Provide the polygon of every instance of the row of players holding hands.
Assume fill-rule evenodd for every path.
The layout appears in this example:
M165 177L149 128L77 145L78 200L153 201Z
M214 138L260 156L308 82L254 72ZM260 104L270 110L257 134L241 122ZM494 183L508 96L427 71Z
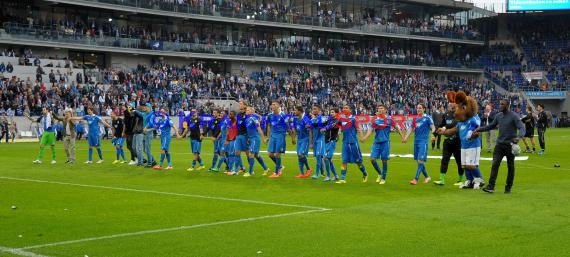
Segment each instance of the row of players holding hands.
M281 157L286 147L285 138L288 133L292 138L292 143L296 144L299 168L298 178L312 177L316 179L323 175L326 181L336 181L336 183L346 183L347 167L349 163L356 163L362 173L362 181L366 182L369 176L363 163L359 142L363 142L375 132L371 153L371 162L378 175L377 183L386 184L390 151L389 135L393 125L390 117L386 115L386 107L379 104L377 115L372 121L374 129L368 129L365 135L361 130L359 138L357 123L349 106L344 106L339 116L336 108L329 109L329 115L324 115L318 106L313 106L310 115L305 114L302 107L296 108L295 129L288 129L283 123L285 116L277 102L272 103L272 112L269 116L268 137L264 135L254 109L242 101L240 105L240 113L245 119L238 123L235 112L214 112L215 120L213 126L207 126L206 130L211 129L214 143L214 154L211 170L219 171L222 164L226 162L226 175L236 175L245 169L240 157L241 152L246 152L249 165L249 169L243 176L254 175L253 167L256 159L261 165L266 176L270 171L259 153L261 141L268 145L269 158L276 164L270 178L278 178L284 173ZM169 118L153 126L149 125L150 107L145 105L135 111L126 105L125 119L132 115L141 119L143 130L135 131L129 150L136 154L138 160L137 164L142 165L142 152L147 151L147 163L155 169L161 169L165 158L168 162L167 169L172 169L172 162L170 154L170 146L172 130L175 136L179 138L189 135L194 158L188 171L204 169L201 153L201 142L207 132L202 129L196 110L191 118L183 123L184 131L180 133ZM427 115L423 104L418 104L416 108L418 115L414 126L407 130L397 130L402 138L402 142L406 143L412 131L415 131L414 146L414 158L418 164L416 175L410 184L417 184L421 174L424 174L424 182L428 183L431 179L425 167L430 134L435 131L434 121ZM122 119L112 114L112 124L107 123L93 113L92 109L88 109L88 115L81 117L71 117L71 112L66 112L63 121L86 120L92 131L99 131L98 127L100 123L113 129L114 138L113 143L117 150L117 158L114 163L126 162L123 149L124 139L130 136ZM150 151L150 146L146 146L145 138L154 128L161 131L161 154L160 163L156 163ZM339 129L343 133L342 148L342 164L340 177L332 161L336 146ZM89 149L89 159L85 163L92 163L92 151L96 148L102 163L99 136L96 132L88 135ZM468 179L463 186L478 188L483 182L480 173L472 172L476 176ZM316 167L313 175L308 163L309 148L313 149L316 160ZM44 125L44 130L49 133L49 111L45 110L40 122ZM43 147L54 144L43 137L37 162L43 157ZM459 157L469 157L468 156L455 156L458 166L466 166L466 163L459 163ZM478 157L473 157L471 162L477 162L474 170L478 171ZM65 147L69 162L75 161ZM137 134L142 134L143 144L137 140ZM436 183L445 184L444 176ZM476 146L478 141L480 151L480 140L472 140ZM382 160L382 169L378 164L377 159ZM333 117L333 121L328 121L326 117ZM329 124L325 126L317 126L317 124ZM455 124L445 124L448 128ZM443 134L446 130L438 130ZM147 144L150 145L151 135ZM55 161L55 151L53 155Z

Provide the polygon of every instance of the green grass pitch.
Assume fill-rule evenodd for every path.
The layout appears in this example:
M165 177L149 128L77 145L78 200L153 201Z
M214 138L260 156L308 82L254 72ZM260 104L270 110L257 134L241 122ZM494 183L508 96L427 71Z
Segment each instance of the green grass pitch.
M527 161L516 161L516 177L512 195L506 195L502 192L506 175L506 162L501 165L495 194L491 195L478 190L461 190L451 185L457 177L455 162L451 162L445 187L421 183L413 187L407 182L414 177L416 165L411 158L394 157L390 160L387 185L375 184L376 175L368 161L368 157L364 157L370 177L368 183L362 183L360 173L355 165L349 166L348 183L340 185L309 179L294 179L298 168L296 155L288 154L284 157L285 172L283 177L274 180L261 176L261 169L256 162L256 175L248 178L204 171L186 172L191 160L188 139L172 140L174 171L160 171L124 165L113 165L114 152L110 141L102 141L105 163L83 165L87 152L86 141L78 143L77 164L66 166L62 142L57 142L57 164L51 165L46 157L41 165L31 164L37 154L37 143L0 144L0 256L56 256L83 257L110 256L125 257L156 256L512 256L568 256L567 242L570 237L570 166L569 155L570 129L549 129L547 133L547 153L543 157L532 153ZM392 135L392 154L412 154L413 141L403 145L396 135ZM428 159L427 170L435 181L439 176L439 159ZM212 142L207 139L203 145L203 157L208 168L211 161ZM481 160L481 169L486 181L489 177L491 161ZM152 148L156 159L159 155L159 141L155 140ZM370 139L362 147L363 153L369 153ZM264 152L264 157L270 168L275 167ZM340 171L340 156L335 156L335 164ZM439 150L430 150L429 155L441 155ZM288 137L288 150L294 150ZM482 157L492 156L484 151Z

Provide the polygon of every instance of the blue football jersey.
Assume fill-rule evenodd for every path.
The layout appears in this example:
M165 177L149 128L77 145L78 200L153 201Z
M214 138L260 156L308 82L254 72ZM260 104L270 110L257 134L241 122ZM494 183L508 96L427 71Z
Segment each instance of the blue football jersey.
M415 137L414 142L427 142L429 139L431 132L431 126L434 125L433 119L432 119L430 115L425 114L422 116L417 118L415 124Z
M376 133L375 136L375 142L384 142L389 141L390 137L390 133L392 124L391 116L385 116L385 119L378 116L375 116L372 125L373 123L372 128L374 128Z
M481 138L479 137L471 139L470 138L474 130L481 125L481 119L477 116L475 116L464 122L457 122L457 126L459 130L459 134L461 143L461 148L464 149L474 148L481 147Z
M86 115L82 118L87 121L88 124L89 134L94 135L100 135L100 132L99 123L101 120L101 118L99 116L95 115Z

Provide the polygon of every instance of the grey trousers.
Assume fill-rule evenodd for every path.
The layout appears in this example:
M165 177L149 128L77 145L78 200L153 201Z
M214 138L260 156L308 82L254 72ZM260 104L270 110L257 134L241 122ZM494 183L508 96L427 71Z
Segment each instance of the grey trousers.
M71 136L65 136L64 139L64 147L68 161L75 161L76 147L76 141L75 143L76 138Z

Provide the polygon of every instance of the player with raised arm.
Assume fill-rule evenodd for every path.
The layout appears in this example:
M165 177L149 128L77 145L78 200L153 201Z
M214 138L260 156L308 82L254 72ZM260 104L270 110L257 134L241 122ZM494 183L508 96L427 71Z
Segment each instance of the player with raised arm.
M29 115L25 115L30 121L37 122L42 126L43 132L41 136L40 145L40 149L36 160L33 161L34 164L41 164L43 157L45 153L45 147L49 144L52 154L52 159L51 164L56 164L55 139L55 131L53 125L53 121L51 113L48 108L44 107L42 110L42 115L36 120L32 119Z
M87 122L89 131L87 137L89 146L88 155L88 160L84 163L91 164L92 162L93 148L96 148L100 160L96 163L103 163L104 161L101 149L100 138L100 127L99 123L100 123L109 128L113 127L103 120L102 120L100 116L94 114L93 107L87 107L87 115L80 117L72 117L71 120L84 120Z

